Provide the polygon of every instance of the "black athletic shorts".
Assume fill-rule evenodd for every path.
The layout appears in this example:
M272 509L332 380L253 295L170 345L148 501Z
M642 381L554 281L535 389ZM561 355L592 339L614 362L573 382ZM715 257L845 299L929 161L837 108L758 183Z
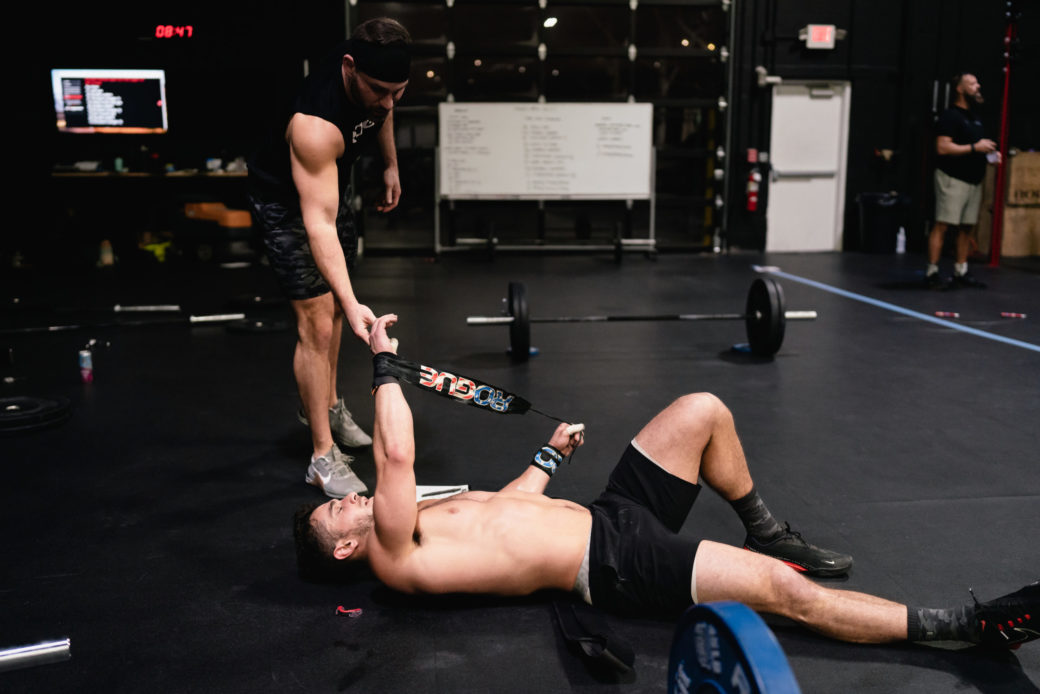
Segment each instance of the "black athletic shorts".
M648 459L633 446L629 444L609 478L606 490L590 506L593 518L590 543L589 586L593 605L618 614L638 616L673 616L680 613L692 603L691 586L693 564L699 540L677 535L700 492L700 486L678 478Z
M261 229L268 259L280 286L289 299L298 300L308 299L328 293L331 289L319 271L312 256L299 205L264 199L252 191L249 195L254 220ZM342 197L336 220L337 231L348 269L353 268L357 253L357 234L352 211L349 206L350 191Z

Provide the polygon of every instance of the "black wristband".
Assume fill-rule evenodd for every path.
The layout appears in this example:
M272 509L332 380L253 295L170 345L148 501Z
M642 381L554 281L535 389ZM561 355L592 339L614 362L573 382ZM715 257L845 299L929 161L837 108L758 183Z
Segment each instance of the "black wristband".
M972 153L975 153L975 148L974 143L970 143L970 149Z
M552 446L547 444L536 451L530 464L535 467L545 472L551 477L555 472L559 464L563 462L563 455L559 450Z
M373 356L373 372L372 393L374 394L378 387L387 383L398 382L398 377L394 371L388 357L394 357L393 352L382 352Z

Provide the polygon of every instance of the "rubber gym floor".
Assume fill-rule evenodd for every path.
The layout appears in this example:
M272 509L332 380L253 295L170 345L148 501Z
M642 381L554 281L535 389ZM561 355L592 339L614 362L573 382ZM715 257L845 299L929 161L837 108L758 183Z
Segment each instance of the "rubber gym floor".
M598 678L560 637L548 594L522 599L402 596L370 582L334 586L303 582L296 575L290 525L296 506L325 497L303 481L310 437L296 418L298 402L290 365L295 335L267 268L157 267L81 272L12 271L3 278L6 369L2 397L68 398L71 417L55 426L2 437L0 649L69 637L71 659L0 673L3 692L390 692L665 691L674 622L607 617L608 625L636 651L635 678L616 684ZM975 267L989 289L936 292L920 290L922 257L893 255L736 253L624 257L525 255L365 258L355 273L355 290L377 313L398 312L402 356L484 379L528 398L538 409L587 425L587 443L552 481L548 493L587 503L598 493L624 445L652 415L684 392L712 391L732 408L757 487L774 513L815 543L854 555L852 574L827 584L937 608L996 597L1040 578L1040 477L1037 452L1040 394L1040 275L1033 269ZM862 646L833 641L767 616L803 692L1040 692L1040 643L998 654L912 645ZM539 415L498 416L406 388L415 416L418 483L495 489L521 470L555 425ZM532 342L540 353L521 365L509 361L507 329L466 327L467 315L499 315L509 280L525 282L531 315L741 312L756 266L774 266L789 309L817 310L817 321L790 323L775 359L754 358L730 348L747 340L742 321L533 325ZM364 428L371 430L370 364L364 344L344 337L340 390ZM705 490L682 532L735 545L744 539L740 523L722 499ZM114 305L181 305L181 316L245 311L269 330L236 333L225 326L111 312ZM76 352L93 339L94 383L81 384ZM354 467L371 487L375 482L371 450L362 449ZM935 311L957 312L960 318L933 322ZM362 611L355 619L336 614L338 606ZM79 330L24 330L78 324Z

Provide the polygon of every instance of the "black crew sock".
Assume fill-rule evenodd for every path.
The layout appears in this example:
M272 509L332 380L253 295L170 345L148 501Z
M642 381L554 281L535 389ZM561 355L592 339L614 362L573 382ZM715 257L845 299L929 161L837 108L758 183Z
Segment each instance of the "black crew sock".
M784 529L773 516L760 497L756 490L753 488L748 494L736 500L729 502L738 515L750 536L761 542L768 541L782 534Z
M980 626L975 618L975 608L972 604L959 607L946 609L937 609L908 607L908 640L914 642L937 641L957 641L979 643L981 639Z

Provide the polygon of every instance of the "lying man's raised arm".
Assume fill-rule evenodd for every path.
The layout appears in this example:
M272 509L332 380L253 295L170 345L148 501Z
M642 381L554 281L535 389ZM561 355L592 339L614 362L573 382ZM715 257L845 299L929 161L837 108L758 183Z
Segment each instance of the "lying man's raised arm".
M373 447L377 481L373 497L374 505L375 536L379 545L392 555L402 556L412 550L417 515L416 486L414 468L415 451L412 415L399 383L393 378L380 385L378 377L375 386L375 415ZM395 351L385 330L396 321L396 315L390 314L379 317L371 328L370 345L373 354Z
M504 487L500 491L525 491L535 493L543 493L558 464L585 441L581 431L570 434L566 433L568 423L561 423L556 429L547 446L541 448L533 454L530 464L519 476Z

